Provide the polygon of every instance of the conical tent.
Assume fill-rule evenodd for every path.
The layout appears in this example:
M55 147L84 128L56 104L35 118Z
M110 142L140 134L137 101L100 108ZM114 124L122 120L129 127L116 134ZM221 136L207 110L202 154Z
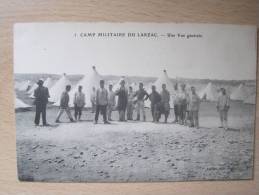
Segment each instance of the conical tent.
M160 93L162 90L162 85L165 84L166 84L166 87L170 94L170 96L173 94L174 90L174 86L168 75L166 70L163 70L163 72L157 79L154 83L149 85L149 87L145 90L150 94L152 90L151 87L153 84L156 88L156 91ZM150 101L148 100L149 101L145 101L145 105L146 107L150 107ZM170 106L173 107L173 100L174 99L170 98Z
M165 69L162 74L153 84L154 85L155 85L158 92L160 92L162 89L162 84L166 84L166 87L169 92L173 92L174 91L174 87L172 82L169 77L168 78L167 72Z
M32 94L33 96L34 91L38 86L37 82L36 84L35 82L29 90L28 90L27 94L31 95L30 96L30 98Z
M54 84L53 78L52 80L49 76L44 82L43 86L48 88L50 91L50 89Z
M30 108L31 106L26 104L21 100L16 97L15 100L15 109L21 109L26 108Z
M31 83L28 79L27 81L22 82L18 90L23 91L27 91L31 85Z
M75 93L78 89L78 85L79 87L80 85L84 88L81 90L85 93L86 103L85 107L90 107L91 105L90 97L92 93L92 89L94 86L97 90L99 87L100 80L104 79L103 78L103 76L98 73L95 66L94 67L93 65L91 74L87 75L84 76L77 84L73 89L70 94L70 105L72 105L72 100Z
M50 96L49 100L50 102L54 102L55 103L60 101L61 94L64 92L66 85L71 85L71 83L67 77L66 73L65 75L64 73L63 75L55 84L49 91Z
M236 100L243 101L247 98L247 91L244 85L242 84L240 84L233 92L230 97L232 100Z
M254 94L256 93L252 94L244 100L244 103L249 104L256 104L256 94Z
M218 93L216 88L211 82L209 83L208 83L206 87L200 91L199 96L202 100L203 99L210 101L216 101L218 97Z

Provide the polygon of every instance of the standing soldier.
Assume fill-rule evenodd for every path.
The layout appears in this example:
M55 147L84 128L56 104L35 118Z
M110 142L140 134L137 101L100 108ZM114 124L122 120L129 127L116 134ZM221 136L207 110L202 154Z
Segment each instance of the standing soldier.
M228 95L227 96L225 88L221 88L220 90L221 92L217 102L217 111L219 112L221 125L219 128L224 128L226 131L228 128L228 111L230 107L230 99Z
M186 110L186 114L184 123L187 127L188 126L188 122L190 122L190 93L193 93L190 91L185 94L187 95L186 98L187 102L186 100L187 105ZM190 89L191 91L191 88Z
M179 102L180 100L179 104L180 102L179 110L180 124L183 125L184 125L186 116L187 106L187 93L185 89L185 84L181 84L181 87L179 93Z
M56 119L56 123L60 123L60 120L59 120L63 113L65 111L71 122L74 122L73 118L70 111L69 104L69 92L71 89L71 85L67 85L64 92L62 93L60 101L60 108Z
M126 121L125 116L125 112L127 107L128 99L128 92L125 86L125 82L123 79L120 83L120 89L116 91L116 95L118 95L118 103L117 107L119 114L119 121Z
M104 80L100 80L100 87L97 91L96 94L96 103L95 120L95 124L99 123L98 122L99 112L100 114L100 111L103 116L104 125L105 124L110 124L107 120L107 113L108 97L108 92L104 87Z
M127 120L133 120L133 116L134 104L134 94L132 86L129 87L128 97L127 112Z
M91 103L92 107L91 106L92 110L92 113L94 113L96 109L96 88L94 87L93 86L92 91L90 98Z
M48 88L44 87L43 84L44 83L43 80L40 80L37 82L38 86L34 91L34 95L35 99L34 103L36 107L35 121L34 122L36 126L38 126L40 121L40 116L42 113L42 120L43 126L47 126L49 125L46 120L46 107L48 102L49 94Z
M180 104L179 93L178 86L177 82L174 86L174 93L172 94L174 107L175 121L174 119L173 123L178 123L179 121L179 116Z
M189 110L190 120L191 122L190 127L194 127L199 128L199 113L200 103L200 99L198 95L196 93L195 87L192 86L191 89L191 94L189 96Z
M144 105L144 101L148 99L149 96L145 89L143 87L143 83L139 83L139 89L134 95L134 97L137 97L137 116L136 121L139 121L140 119L140 113L142 113L143 117L143 121L146 121L146 118Z
M112 111L113 111L116 104L115 97L115 92L113 92L113 88L112 84L109 84L108 99L108 107L107 105L108 119L110 121L112 121Z
M82 110L84 108L85 104L85 95L82 91L82 87L81 84L78 88L78 92L75 93L74 98L74 106L75 114L74 112L75 120L79 120L79 121L81 120Z
M163 108L163 112L165 115L165 121L163 122L167 123L167 120L170 113L170 94L168 90L166 88L166 84L162 84L162 90L160 96L161 94L161 103Z
M161 102L161 98L160 94L156 91L156 88L153 84L152 87L152 92L149 96L149 98L151 102L151 110L153 121L154 122L158 122L160 114L159 112L158 114L158 109L157 107L160 102Z

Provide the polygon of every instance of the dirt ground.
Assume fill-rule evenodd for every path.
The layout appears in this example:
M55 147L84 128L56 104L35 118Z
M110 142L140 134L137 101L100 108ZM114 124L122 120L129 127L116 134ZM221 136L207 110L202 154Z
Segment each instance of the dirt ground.
M93 115L88 111L84 111L83 121L75 123L69 123L65 115L61 118L62 124L54 124L57 108L51 106L46 114L51 127L35 127L33 123L34 111L16 112L17 132L17 151L19 180L27 181L100 182L173 181L248 179L252 178L253 167L254 121L255 109L253 105L248 105L238 102L232 102L229 117L230 130L218 129L219 121L214 102L205 102L201 104L200 119L201 129L191 128L171 123L174 116L170 116L169 124L155 124L151 122L150 109L146 110L148 117L148 122L114 122L110 125L104 125L100 119L98 125L92 123ZM113 118L118 119L117 113L114 113Z

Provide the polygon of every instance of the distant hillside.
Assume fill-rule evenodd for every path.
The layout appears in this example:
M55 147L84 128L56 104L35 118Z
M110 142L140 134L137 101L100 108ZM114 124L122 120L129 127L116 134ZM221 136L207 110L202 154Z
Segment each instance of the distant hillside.
M204 85L210 82L214 83L213 84L221 86L222 85L227 85L236 86L242 83L248 85L246 86L255 87L256 85L256 81L254 80L220 80L212 79L214 80L208 79L200 79L180 78L171 78L172 83L186 83L192 85ZM61 76L62 75L52 74L15 74L15 80L18 81L29 80L33 82L35 82L40 79L45 79L49 77L53 78L54 80L58 80ZM156 82L154 81L158 78L153 77L149 77L131 76L126 76L126 79L136 83L143 82L145 85L151 83ZM83 79L83 75L77 74L73 75L68 75L68 77L73 84L77 83L82 77ZM104 75L104 79L108 81L114 81L114 82L118 81L121 77L122 76L112 75Z

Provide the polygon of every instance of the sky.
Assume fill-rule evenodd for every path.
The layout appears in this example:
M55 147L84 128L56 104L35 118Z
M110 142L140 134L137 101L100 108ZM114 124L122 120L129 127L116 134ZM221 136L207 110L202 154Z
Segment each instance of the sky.
M157 77L161 74L162 70L166 69L168 74L171 78L182 77L186 78L235 80L256 79L256 27L251 26L205 24L142 23L20 23L14 25L14 73L47 73L60 74L64 73L71 74L88 74L92 71L91 67L95 65L99 73L104 75L133 76L148 76ZM124 36L108 36L108 33L124 33ZM135 33L135 37L129 37L127 33ZM142 33L151 33L153 37L148 37ZM197 37L189 37L189 35L194 35ZM172 37L167 37L169 32Z

